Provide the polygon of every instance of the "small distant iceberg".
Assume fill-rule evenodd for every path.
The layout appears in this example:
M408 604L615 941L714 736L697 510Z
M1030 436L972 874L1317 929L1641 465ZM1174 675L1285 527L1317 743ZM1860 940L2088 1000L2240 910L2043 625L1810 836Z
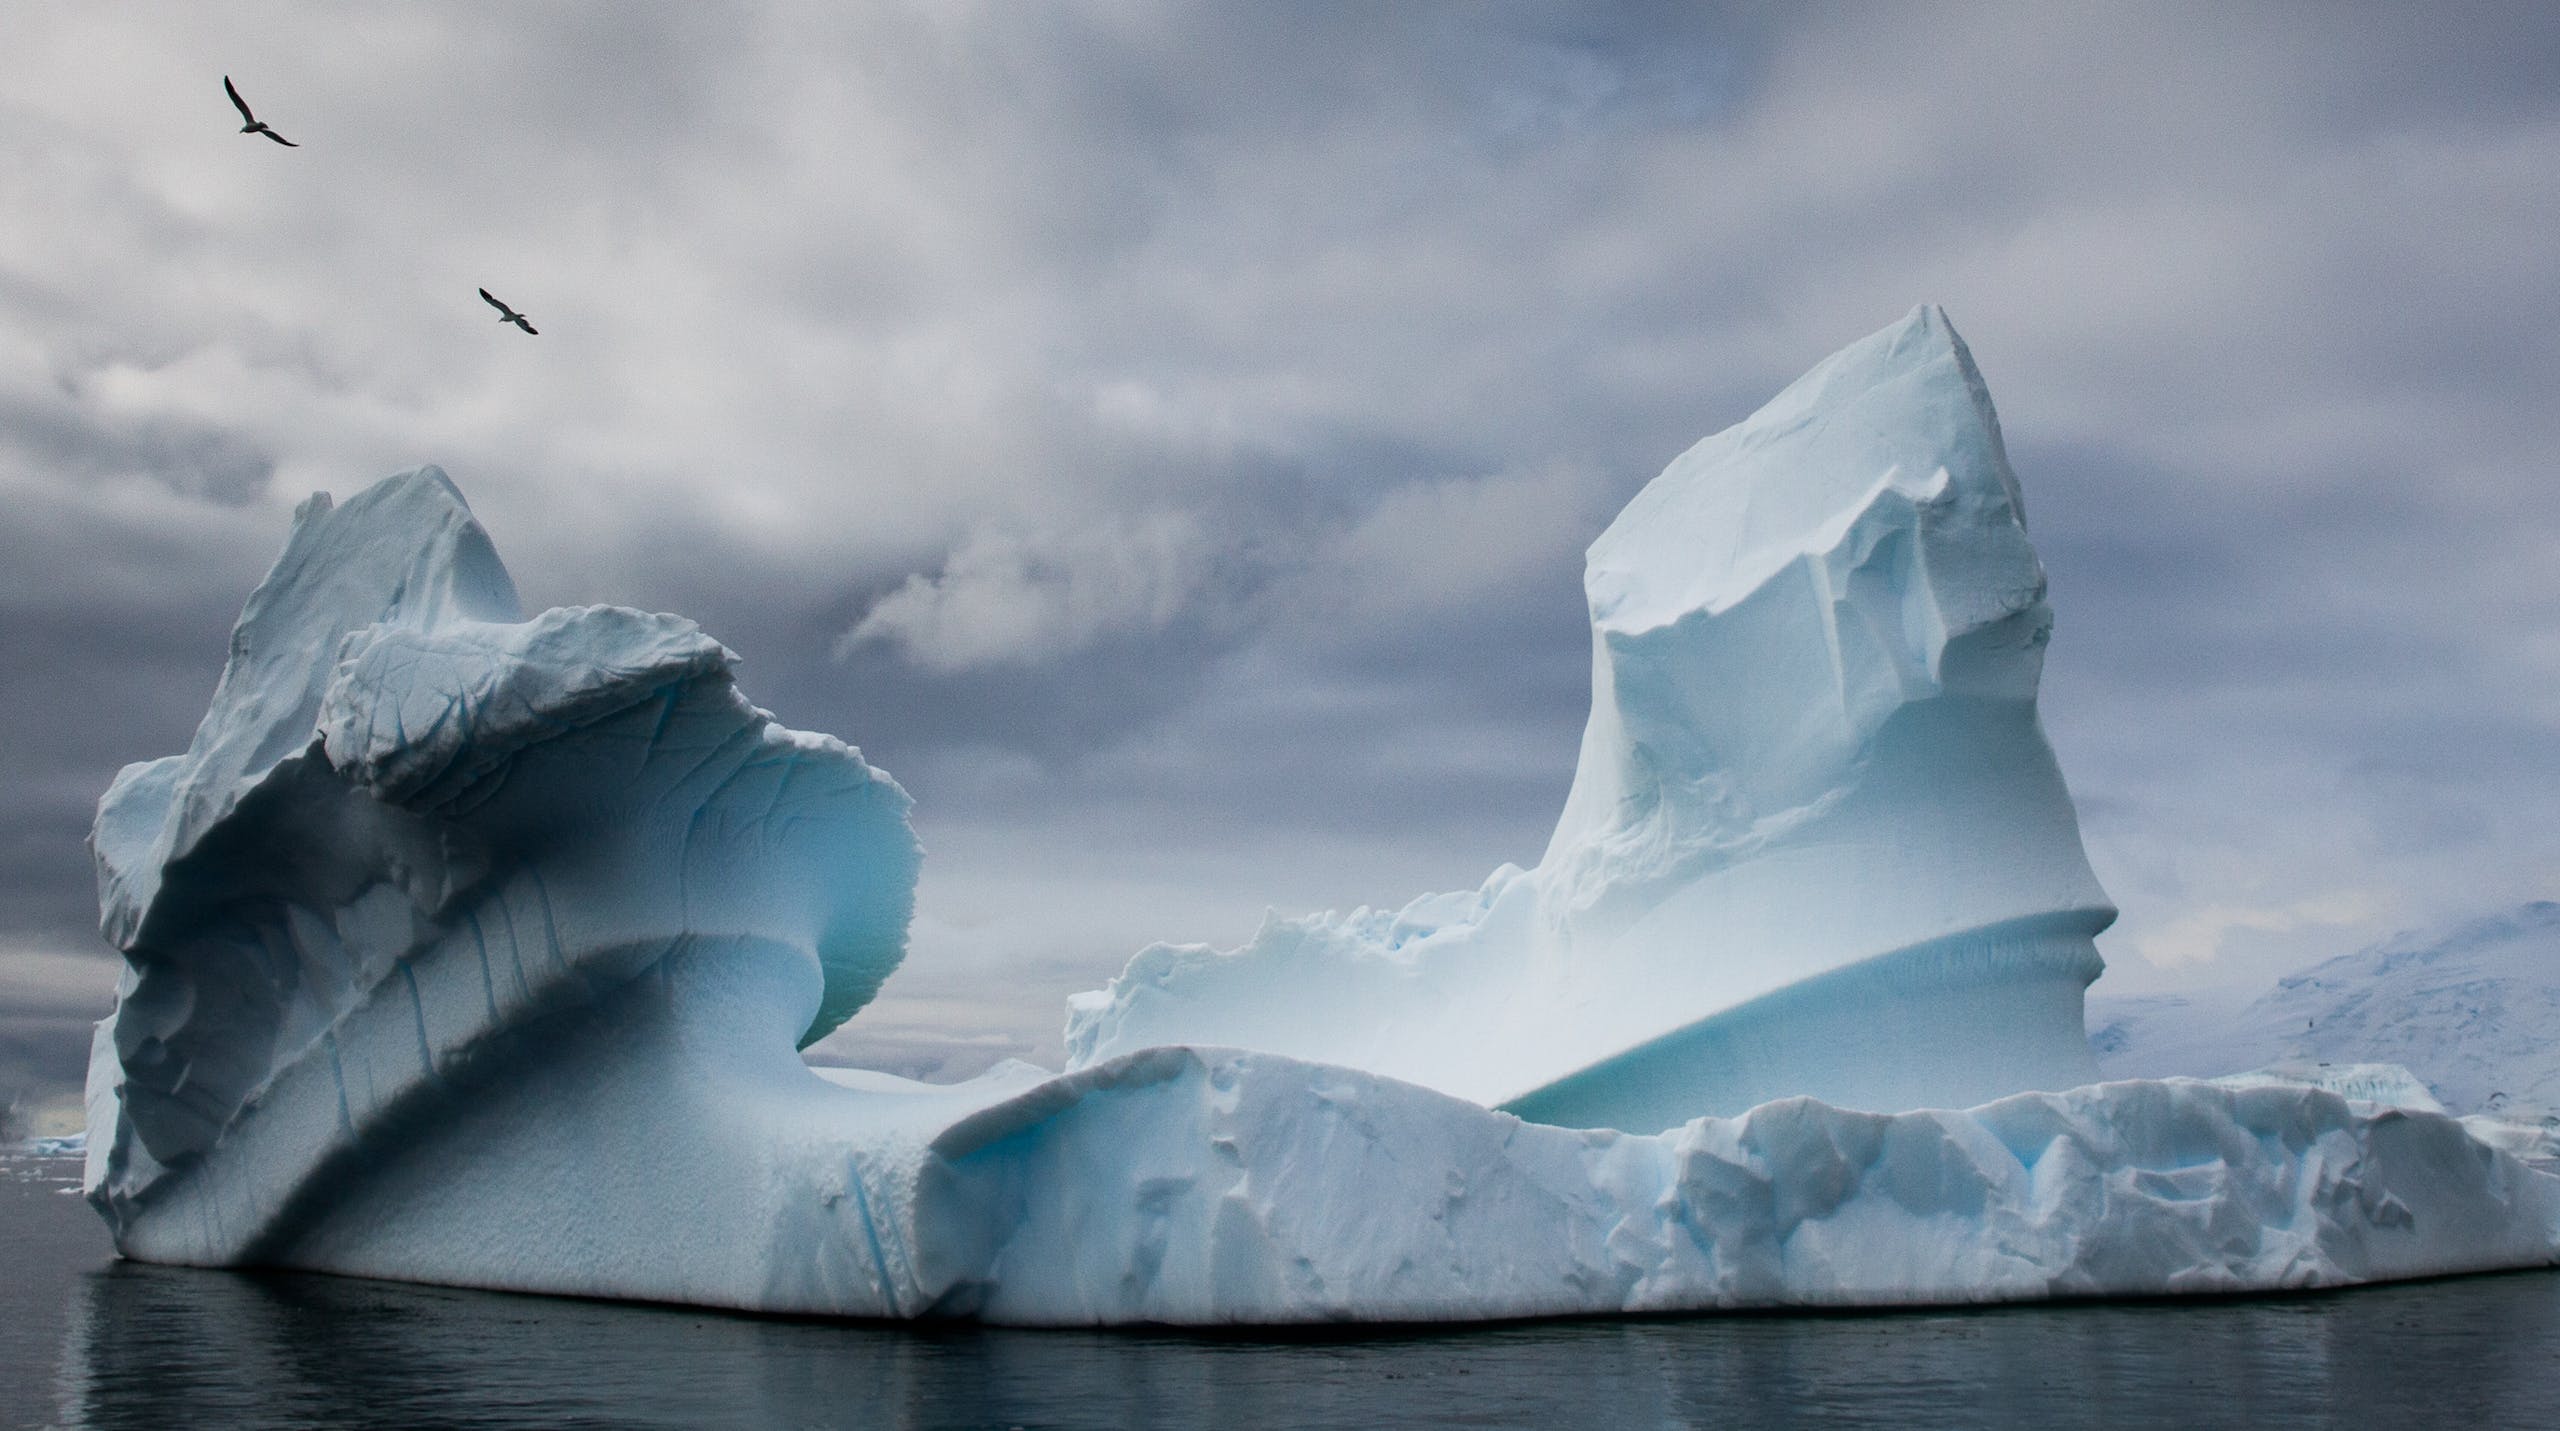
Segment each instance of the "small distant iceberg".
M1009 1063L955 1086L807 1066L797 1050L857 1014L904 959L920 856L899 785L838 739L784 728L737 688L734 655L685 619L601 605L523 614L511 579L455 485L431 467L300 508L282 557L247 602L210 709L186 753L126 768L101 800L94 836L103 928L127 966L92 1049L84 1186L126 1256L784 1312L1054 1325L1419 1320L2251 1291L2549 1264L2560 1258L2560 1182L2379 1076L2341 1090L2291 1077L2098 1081L2080 1019L2106 905L2033 705L2050 611L1986 388L1944 314L1926 308L1820 366L1758 415L1676 461L1592 547L1595 702L1572 795L1541 865L1391 914L1276 922L1238 954L1157 947L1072 1009L1066 1071Z

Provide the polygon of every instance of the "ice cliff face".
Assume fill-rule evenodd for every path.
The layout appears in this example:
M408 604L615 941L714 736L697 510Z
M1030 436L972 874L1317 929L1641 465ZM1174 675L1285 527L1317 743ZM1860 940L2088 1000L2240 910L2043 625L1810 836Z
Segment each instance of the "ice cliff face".
M2102 967L2091 940L2114 916L2085 861L2071 804L2037 719L2035 696L2052 617L1989 395L1964 345L1937 308L1924 308L1811 370L1750 419L1691 448L1642 491L1590 548L1585 582L1593 633L1593 704L1572 791L1539 867L1499 870L1475 894L1426 898L1398 912L1273 921L1239 951L1155 946L1108 988L1071 1004L1067 1040L1074 1065L1161 1042L1226 1043L1370 1069L1551 1122L1651 1130L1797 1093L1871 1110L1968 1105L2020 1089L2073 1087L2095 1075L2082 1034L2082 991Z
M901 958L917 862L903 791L837 740L783 729L735 691L730 653L681 618L591 606L520 619L513 584L459 493L430 467L385 481L337 509L318 496L300 508L286 550L245 607L215 699L187 753L124 769L102 801L93 838L105 932L128 959L115 1013L98 1028L90 1084L90 1189L132 1252L214 1246L253 1247L274 1236L368 1148L544 1052L545 1029L622 990L699 967L729 978L774 965L771 1020L784 1045L822 1035L866 1001Z

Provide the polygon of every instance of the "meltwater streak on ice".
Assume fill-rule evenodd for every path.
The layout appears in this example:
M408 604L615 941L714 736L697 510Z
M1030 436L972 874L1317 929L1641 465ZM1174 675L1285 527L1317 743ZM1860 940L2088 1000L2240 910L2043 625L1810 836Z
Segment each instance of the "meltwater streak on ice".
M1696 445L1641 491L1589 550L1586 585L1593 632L1593 705L1571 794L1539 867L1498 870L1477 893L1425 898L1395 913L1272 920L1241 950L1154 946L1105 990L1072 1001L1067 1036L1072 1067L1156 1043L1229 1043L1374 1070L1549 1122L1649 1131L1799 1093L1858 1108L1964 1107L2022 1089L2074 1087L2096 1075L2082 1032L2082 991L2102 967L2091 939L2115 913L2096 883L2034 702L2052 617L1990 398L1964 344L1937 308L1926 307L1815 367L1746 421Z
M129 967L90 1068L87 1190L127 1256L794 1312L1048 1324L1283 1322L1982 1300L2310 1286L2550 1262L2560 1244L2560 1183L2468 1137L2457 1122L2298 1087L2139 1081L2015 1095L1960 1111L1856 1112L1802 1096L1648 1135L1545 1125L1369 1069L1206 1045L1139 1047L1056 1075L1015 1063L960 1086L810 1070L796 1047L858 1009L901 958L919 856L898 787L833 738L785 730L737 692L729 653L680 618L595 606L519 618L503 569L451 484L430 468L301 511L284 557L248 603L216 701L186 755L127 769L102 801L96 835L104 925ZM1873 1007L1880 989L1956 1020L1985 1048L1957 1072L2007 1088L2054 1072L2043 1020L2075 1019L2097 905L2030 704L2043 614L2003 467L1877 474L1857 508L1746 590L1680 591L1678 574L1630 574L1600 636L1609 708L1595 714L1585 771L1611 798L1577 806L1543 869L1389 918L1293 928L1340 944L1294 972L1362 986L1397 1010L1428 982L1555 1071L1592 1078L1581 1120L1776 1079L1867 1078L1870 1064L1938 1047ZM1675 959L1697 943L1675 923L1790 891L1731 872L1791 869L1805 828L1866 848L1887 880L1864 902L1827 867L1798 881L1828 939L1920 910L1887 956L1840 967L1765 908L1766 965ZM1862 651L1899 633L1888 655L1789 664L1839 719L1717 725L1716 686L1797 648ZM1974 388L1944 323L1927 312L1822 372L1911 371L1915 393ZM1816 382L1812 411L1862 412L1880 450L1964 451L1930 423L1989 440L1987 408L1836 401ZM1611 977L1545 1041L1518 999L1548 994L1565 943ZM1786 987L1646 1045L1644 1010L1758 979ZM1936 844L1897 853L1922 810L1998 860L1978 870ZM1440 927L1478 930L1490 960L1420 959ZM2059 847L2008 850L2001 810L2059 832ZM1998 600L1929 575L1987 571L2015 578ZM1671 620L1638 621L1660 575ZM1673 759L1712 748L1772 769Z

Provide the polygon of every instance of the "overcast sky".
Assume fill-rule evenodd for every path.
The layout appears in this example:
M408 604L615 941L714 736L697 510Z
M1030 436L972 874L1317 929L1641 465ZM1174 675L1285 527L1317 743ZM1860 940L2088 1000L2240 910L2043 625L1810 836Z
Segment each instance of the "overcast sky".
M2059 614L2042 707L2102 879L2123 909L2100 993L2241 980L2416 925L2560 892L2560 11L2550 7L2147 6L973 5L12 6L0 148L0 1084L74 1080L112 982L81 838L116 767L183 748L219 670L228 626L303 497L436 461L467 491L534 606L602 600L689 614L745 657L745 688L788 723L843 735L909 788L928 858L909 963L830 1051L909 1070L965 1072L1006 1051L1055 1058L1060 1003L1155 938L1239 943L1264 910L1395 903L1537 857L1567 786L1589 691L1579 552L1645 479L1830 351L1935 300L1967 335L1999 405ZM224 73L298 149L235 133ZM539 339L499 325L480 285L529 313Z

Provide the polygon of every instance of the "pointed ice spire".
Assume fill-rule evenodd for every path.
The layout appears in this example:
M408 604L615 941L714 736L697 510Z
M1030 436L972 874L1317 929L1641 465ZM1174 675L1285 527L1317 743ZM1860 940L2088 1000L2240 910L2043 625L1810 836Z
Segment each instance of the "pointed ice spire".
M425 629L455 619L514 621L522 615L514 583L466 501L442 469L430 464L375 483L341 506L317 492L298 506L285 548L243 607L216 692L185 754L126 768L102 800L92 842L99 882L102 932L119 947L129 947L159 887L160 872L224 819L257 778L312 742L324 692L348 635L376 624Z
M1474 897L1419 901L1393 920L1295 920L1230 956L1162 947L1141 953L1110 991L1071 1006L1068 1048L1085 1063L1152 1042L1230 1043L1373 1069L1553 1122L1650 1129L1799 1092L1869 1109L1962 1105L2019 1089L2065 1087L2094 1075L2081 1021L2081 991L2101 968L2091 937L2114 916L2083 855L2074 810L2036 716L2035 694L2052 616L1982 377L1942 312L1928 306L1823 361L1754 414L1675 459L1590 546L1586 585L1593 632L1593 701L1571 794L1538 868L1498 871Z
M1589 548L1586 584L1594 616L1613 630L1639 630L1693 611L1719 611L1741 599L1788 562L1821 544L1889 482L1915 492L1943 468L1957 486L2002 507L2023 530L2023 504L1987 389L1962 339L1937 305L1921 305L1899 322L1833 354L1792 383L1746 420L1694 444L1642 490Z

